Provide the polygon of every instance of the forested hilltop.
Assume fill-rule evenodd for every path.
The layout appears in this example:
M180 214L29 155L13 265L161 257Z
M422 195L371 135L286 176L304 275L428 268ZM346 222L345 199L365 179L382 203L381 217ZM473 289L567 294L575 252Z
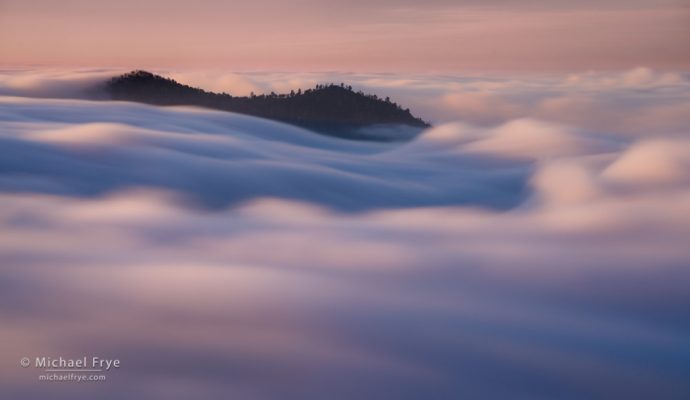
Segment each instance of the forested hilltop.
M286 95L273 93L247 96L233 96L227 93L214 93L179 83L174 80L140 70L109 79L105 86L107 97L114 100L134 101L158 105L191 105L251 115L280 121L300 126L326 134L362 140L358 133L364 127L375 125L405 125L410 127L423 128L430 126L426 121L412 115L409 109L405 109L388 98L383 99L375 95L366 94L342 83L318 85L312 89L292 91Z

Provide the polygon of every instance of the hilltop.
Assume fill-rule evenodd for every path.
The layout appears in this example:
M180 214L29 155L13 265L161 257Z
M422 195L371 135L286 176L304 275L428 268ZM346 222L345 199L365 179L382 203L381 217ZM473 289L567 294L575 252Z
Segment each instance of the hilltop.
M376 139L361 134L362 128L375 125L401 125L422 129L430 125L388 98L382 99L377 96L353 90L351 86L343 84L322 84L310 89L293 91L288 94L278 94L274 93L246 96L233 96L227 93L214 93L179 83L174 80L140 70L124 74L110 79L105 85L105 94L108 99L140 102L157 105L190 105L251 115L293 124L325 134L353 139Z

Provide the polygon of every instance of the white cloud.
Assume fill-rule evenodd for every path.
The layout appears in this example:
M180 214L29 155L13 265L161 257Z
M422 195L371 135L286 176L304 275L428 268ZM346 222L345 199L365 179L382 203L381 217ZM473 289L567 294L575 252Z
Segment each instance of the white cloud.
M681 185L690 183L690 142L686 140L657 139L636 143L604 171L603 176L614 182L627 185L657 185L670 184Z
M27 354L110 354L123 360L123 369L98 388L114 399L136 394L150 398L188 398L190 393L211 398L350 398L355 391L359 398L533 398L536 385L540 395L557 398L564 390L576 397L646 397L683 398L688 391L687 366L677 360L690 356L686 312L689 300L690 156L682 112L658 112L683 94L674 87L651 90L644 72L626 77L647 88L623 99L617 90L590 91L583 82L574 95L539 81L508 81L496 86L491 79L473 78L451 90L493 90L484 103L460 122L440 124L407 143L358 143L325 137L291 126L240 115L182 107L162 108L127 103L0 97L0 340L9 344L7 358L14 361ZM12 396L75 398L85 393L80 386L42 387L13 363L0 365L0 386ZM444 98L443 80L413 78L409 82L377 83L419 102ZM660 127L640 132L623 123L606 124L631 110L638 127ZM507 111L499 106L493 118L490 103L516 104ZM618 110L598 109L603 104L617 104ZM536 119L535 109L553 118Z

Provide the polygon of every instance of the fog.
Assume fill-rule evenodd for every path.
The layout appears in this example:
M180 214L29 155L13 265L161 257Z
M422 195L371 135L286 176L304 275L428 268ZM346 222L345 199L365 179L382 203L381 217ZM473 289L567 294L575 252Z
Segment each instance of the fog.
M332 138L280 123L240 115L188 107L159 107L130 103L78 99L103 71L4 71L0 82L0 340L3 344L0 385L3 398L292 399L458 399L606 399L687 398L690 393L690 246L690 141L688 137L689 84L684 74L640 68L616 73L540 77L332 75L302 73L289 83L282 74L232 74L251 83L251 91L278 90L324 81L344 81L399 102L435 125L410 141L391 143L358 142ZM98 383L38 383L36 370L19 368L20 357L81 355L120 358L122 367ZM185 72L199 81L214 73ZM210 77L203 88L218 90Z

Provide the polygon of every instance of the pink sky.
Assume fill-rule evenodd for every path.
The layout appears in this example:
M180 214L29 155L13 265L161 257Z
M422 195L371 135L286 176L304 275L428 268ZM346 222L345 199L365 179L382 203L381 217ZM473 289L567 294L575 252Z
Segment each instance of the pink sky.
M690 65L690 14L687 1L671 0L608 0L571 2L558 0L461 0L399 1L387 0L354 1L318 0L279 1L263 0L214 1L210 0L122 0L116 1L88 0L39 1L35 0L0 0L0 49L3 66L85 66L226 68L234 70L298 70L459 72L464 71L550 71L629 68L641 65L661 69L688 69Z

